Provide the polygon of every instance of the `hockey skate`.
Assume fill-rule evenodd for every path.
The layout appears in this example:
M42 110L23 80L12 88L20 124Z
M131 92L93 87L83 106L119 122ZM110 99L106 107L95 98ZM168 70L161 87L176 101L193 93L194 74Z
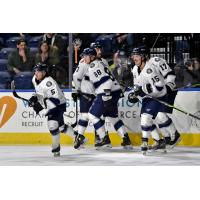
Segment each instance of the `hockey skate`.
M57 148L53 149L52 148L52 152L54 156L55 157L59 157L60 155L60 144Z
M130 138L129 137L127 133L125 134L124 135L123 140L121 144L122 147L127 150L132 150L133 148L131 144Z
M74 148L77 149L83 148L83 146L86 142L85 136L84 136L80 134L79 133L74 142Z
M142 142L141 149L143 155L146 155L148 150L148 138L142 138Z
M111 142L108 134L106 135L105 135L103 139L101 140L103 141L99 140L100 141L95 144L96 149L99 149L103 147L110 148L112 148Z
M170 143L170 147L171 149L175 147L180 141L181 139L180 134L176 131L175 133L174 140L171 140Z
M100 142L101 142L101 140L99 136L96 132L95 130L95 145Z
M165 137L164 139L165 141L166 149L170 149L171 143L171 137Z
M166 144L164 139L159 139L161 140L153 140L155 141L153 145L148 147L148 150L153 151L160 151L164 153L166 153Z

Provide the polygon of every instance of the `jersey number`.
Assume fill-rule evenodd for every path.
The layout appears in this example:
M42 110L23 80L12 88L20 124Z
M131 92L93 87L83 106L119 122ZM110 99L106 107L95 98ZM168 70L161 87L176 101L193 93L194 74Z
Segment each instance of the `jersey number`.
M167 66L164 62L161 66L160 64L160 68L163 70L167 69Z
M113 81L115 81L115 79L112 75L108 68L106 67L104 67L104 69L105 73L109 75L110 79ZM94 72L95 77L97 77L103 73L99 70L95 71L97 72Z
M159 80L158 76L154 76L156 77L152 78L153 84L157 82L159 82L160 78Z
M53 96L55 93L55 89L52 89L51 92Z
M102 74L100 70L96 70L98 71L94 72L95 77L97 77Z

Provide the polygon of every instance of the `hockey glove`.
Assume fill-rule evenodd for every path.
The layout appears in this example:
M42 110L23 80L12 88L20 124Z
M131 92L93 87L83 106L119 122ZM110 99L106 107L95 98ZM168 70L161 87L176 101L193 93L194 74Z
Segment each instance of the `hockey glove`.
M39 102L35 102L37 103L34 103L33 108L37 115L38 114L39 114L40 111L44 109L43 108L42 106Z
M78 89L76 93L72 93L72 97L73 101L75 101L76 103L77 99L79 99L81 95L79 90Z
M130 93L129 93L128 97L128 101L131 103L137 103L139 100L134 93L134 92Z
M141 86L135 85L134 88L134 93L136 97L139 96L143 97L144 96L146 95L143 91Z
M37 104L38 100L37 96L32 96L29 100L28 105L29 103L29 107L33 107L36 102Z

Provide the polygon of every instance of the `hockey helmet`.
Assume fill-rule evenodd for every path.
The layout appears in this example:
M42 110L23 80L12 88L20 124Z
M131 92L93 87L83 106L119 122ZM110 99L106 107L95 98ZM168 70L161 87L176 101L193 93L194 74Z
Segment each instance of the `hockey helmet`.
M93 48L88 48L84 51L84 55L96 56L97 54L95 49Z
M149 56L149 52L150 53L148 48L144 45L143 46L139 46L134 48L133 49L131 54L133 55L148 56Z
M96 41L98 42L95 42L90 44L90 48L102 48L102 44L101 46L100 42Z
M85 48L80 55L81 56L87 55L88 52L90 48Z
M48 66L46 64L42 63L38 63L34 66L33 70L36 71L44 71L48 72Z

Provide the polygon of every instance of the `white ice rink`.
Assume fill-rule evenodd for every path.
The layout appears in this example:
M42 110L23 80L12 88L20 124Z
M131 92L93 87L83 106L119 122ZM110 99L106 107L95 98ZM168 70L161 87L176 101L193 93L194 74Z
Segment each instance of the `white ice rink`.
M98 151L91 147L86 147L85 149L77 150L73 149L73 147L69 147L63 146L61 152L61 156L56 158L52 156L49 146L0 146L0 165L3 166L58 166L62 165L67 166L67 165L82 166L147 166L158 166L162 165L169 166L187 166L200 165L200 148L184 147L177 147L165 154L160 152L149 153L147 156L143 156L139 150L139 147L135 147L134 150L128 151L124 150L120 147L115 147L111 149L102 150L98 150Z

